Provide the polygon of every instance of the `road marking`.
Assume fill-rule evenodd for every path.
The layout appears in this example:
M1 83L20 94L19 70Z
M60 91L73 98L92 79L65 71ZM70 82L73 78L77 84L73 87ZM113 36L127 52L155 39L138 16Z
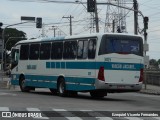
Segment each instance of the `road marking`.
M114 120L110 117L94 117L97 118L99 120Z
M53 109L53 111L66 111L68 110L62 109Z
M13 96L17 96L17 94L9 93L0 93L0 96L4 96L8 95Z
M81 110L79 111L85 112L94 111L92 110Z
M66 115L71 116L75 116L73 114L64 109L54 109L52 110L58 112L66 118L66 119L71 120L84 120L79 117L65 117ZM65 113L64 114L64 112L65 112Z
M7 107L0 107L0 111L9 111L9 108Z
M93 117L95 117L96 119L98 119L98 120L113 120L111 117L105 117L103 114L99 113L98 111L93 111L93 110L79 110L83 112L90 112L90 111L98 115L98 116L101 116L101 117L95 117L94 115ZM88 114L92 116L92 113ZM103 116L103 117L102 117Z
M36 113L36 110L38 114L40 111L40 109L36 108L26 108L27 110L28 111L32 113L32 112ZM50 119L47 117L33 117L31 118L40 119ZM42 116L43 116L43 115L42 114Z
M143 119L136 117L123 117L130 120L143 120Z
M154 118L158 120L160 120L160 117L151 117Z

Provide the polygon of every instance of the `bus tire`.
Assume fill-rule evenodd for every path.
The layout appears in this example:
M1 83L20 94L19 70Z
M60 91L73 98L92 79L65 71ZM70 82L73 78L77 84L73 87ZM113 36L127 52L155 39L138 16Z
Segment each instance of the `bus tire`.
M65 83L64 78L60 77L62 78L59 78L58 83L58 88L57 86L58 90L58 95L62 97L65 97L67 95Z
M23 92L29 92L30 91L28 87L25 86L25 79L24 75L21 75L19 79L20 90Z
M91 97L96 98L102 98L107 95L107 92L101 91L91 91L90 93Z

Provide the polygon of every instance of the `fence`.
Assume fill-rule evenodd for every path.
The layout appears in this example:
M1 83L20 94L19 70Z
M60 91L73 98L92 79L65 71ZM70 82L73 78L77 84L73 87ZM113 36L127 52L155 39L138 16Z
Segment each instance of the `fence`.
M160 86L160 70L146 70L146 74L147 84L155 85Z

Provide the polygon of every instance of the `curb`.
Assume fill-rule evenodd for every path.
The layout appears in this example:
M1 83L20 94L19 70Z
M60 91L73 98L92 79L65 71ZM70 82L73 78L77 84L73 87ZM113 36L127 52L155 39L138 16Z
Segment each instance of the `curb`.
M143 90L139 91L139 93L152 95L160 95L160 91L147 89L148 90Z

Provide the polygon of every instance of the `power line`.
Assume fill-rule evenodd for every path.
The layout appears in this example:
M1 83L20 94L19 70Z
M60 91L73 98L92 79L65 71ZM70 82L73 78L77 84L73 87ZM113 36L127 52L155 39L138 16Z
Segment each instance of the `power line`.
M62 1L56 0L58 1L54 0L10 0L8 1L12 1L25 2L33 2L46 3L50 3L48 2L53 3L63 3L61 4L66 3L74 4L72 3L77 4L76 2L66 1Z

